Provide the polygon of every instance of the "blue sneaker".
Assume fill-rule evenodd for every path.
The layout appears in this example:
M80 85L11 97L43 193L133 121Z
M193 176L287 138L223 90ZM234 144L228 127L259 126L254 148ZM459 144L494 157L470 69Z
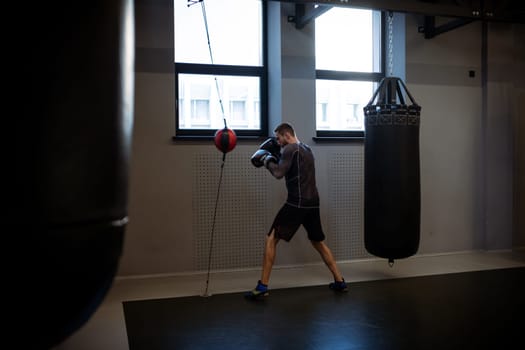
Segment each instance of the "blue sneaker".
M329 288L332 290L339 292L346 292L348 291L348 287L344 279L342 280L344 281L335 281L329 284Z
M269 295L268 288L268 286L264 284L259 280L256 287L252 290L245 293L245 297L251 299L258 299L262 297L265 297Z

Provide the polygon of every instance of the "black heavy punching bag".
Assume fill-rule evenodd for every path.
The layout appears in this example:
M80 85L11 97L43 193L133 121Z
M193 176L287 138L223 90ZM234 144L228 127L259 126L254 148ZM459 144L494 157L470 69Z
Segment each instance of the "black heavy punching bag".
M420 228L420 182L419 137L420 111L421 107L417 105L401 80L395 77L389 77L383 79L369 103L364 107L365 121L365 197L364 202L365 224L365 247L368 252L376 256L388 259L391 264L396 259L409 257L417 252L419 244ZM410 106L406 102L406 95L411 100Z
M21 6L15 13L19 15L18 27L13 33L20 48L9 52L17 57L16 67L18 88L13 89L24 103L17 104L16 162L14 166L18 193L13 208L12 224L18 244L9 247L17 253L9 265L19 280L8 287L19 293L16 316L21 320L8 322L17 327L19 335L15 340L17 349L47 349L59 344L85 324L97 309L111 286L120 260L127 218L128 167L133 120L134 88L134 13L132 0L95 0L87 2L37 2Z

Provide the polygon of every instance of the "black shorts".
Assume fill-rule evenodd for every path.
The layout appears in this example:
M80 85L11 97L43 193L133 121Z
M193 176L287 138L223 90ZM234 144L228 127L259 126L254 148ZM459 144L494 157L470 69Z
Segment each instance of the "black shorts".
M321 226L320 213L319 208L299 208L288 204L284 204L277 214L268 235L270 235L273 229L275 232L275 236L288 242L291 240L301 225L303 225L308 235L310 241L320 242L326 239Z

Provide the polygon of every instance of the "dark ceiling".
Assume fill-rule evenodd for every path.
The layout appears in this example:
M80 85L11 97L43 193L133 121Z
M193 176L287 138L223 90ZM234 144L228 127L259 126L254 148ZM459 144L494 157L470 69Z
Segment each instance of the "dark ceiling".
M275 1L294 3L299 5L344 6L374 9L378 10L422 14L428 16L439 16L465 18L474 20L497 21L520 23L525 23L525 1L521 0L270 0Z

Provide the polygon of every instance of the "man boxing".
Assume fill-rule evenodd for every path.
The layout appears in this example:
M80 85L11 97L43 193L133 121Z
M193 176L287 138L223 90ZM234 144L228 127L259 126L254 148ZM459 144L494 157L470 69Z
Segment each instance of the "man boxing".
M274 131L276 139L270 139L263 143L258 151L254 153L251 160L254 166L259 167L265 166L275 178L279 179L285 177L288 195L285 203L277 214L266 238L261 277L254 289L246 293L247 298L257 298L268 295L268 285L272 268L274 263L277 243L282 239L289 242L302 224L314 248L318 251L334 278L334 282L329 284L329 288L335 291L346 292L348 288L338 268L332 253L328 246L324 243L325 237L321 225L319 205L319 198L315 175L315 161L312 151L309 146L299 141L292 126L287 123L282 123ZM275 150L282 146L280 154Z

